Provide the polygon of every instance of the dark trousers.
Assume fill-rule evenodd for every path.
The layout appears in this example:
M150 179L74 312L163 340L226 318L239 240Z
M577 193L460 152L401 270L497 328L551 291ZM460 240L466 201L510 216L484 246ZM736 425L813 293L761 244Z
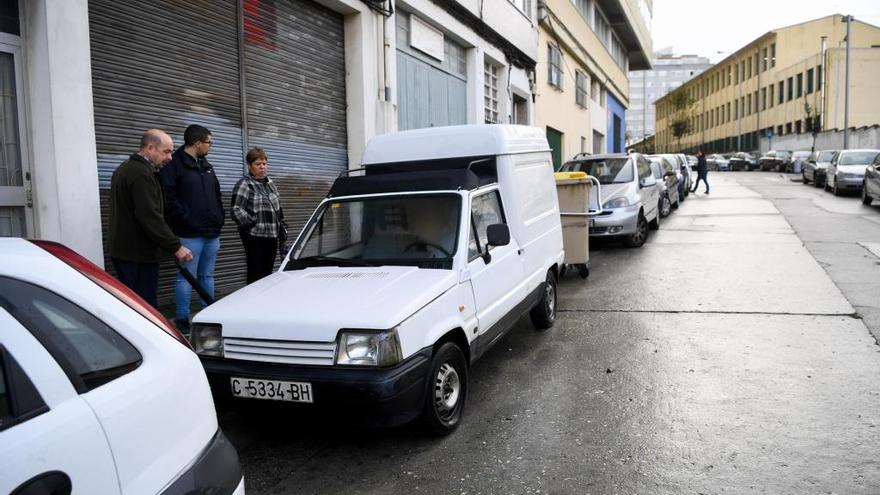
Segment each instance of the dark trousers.
M158 306L157 299L159 267L159 263L149 263L126 261L115 258L111 258L118 279L125 285L154 307Z
M696 192L697 189L700 181L702 180L705 185L707 194L709 191L709 186L707 180L707 172L700 172L702 173L698 173L698 177L693 187L692 192Z
M247 272L246 279L248 285L272 273L278 247L278 242L277 238L258 237L239 231L245 251Z

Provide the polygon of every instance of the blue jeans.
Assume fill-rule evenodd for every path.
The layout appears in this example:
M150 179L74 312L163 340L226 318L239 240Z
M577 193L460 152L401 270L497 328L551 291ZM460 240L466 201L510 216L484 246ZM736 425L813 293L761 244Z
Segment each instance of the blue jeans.
M696 192L696 191L701 180L705 184L706 192L707 193L709 193L709 186L707 180L707 173L698 173L698 177L696 182L693 187L692 192Z
M214 271L217 255L220 245L219 237L191 237L180 239L183 246L187 247L192 253L192 260L181 264L191 273L195 275L199 283L210 296L214 296ZM192 288L183 276L178 272L176 280L175 291L176 319L185 319L189 318ZM202 300L202 308L206 305Z

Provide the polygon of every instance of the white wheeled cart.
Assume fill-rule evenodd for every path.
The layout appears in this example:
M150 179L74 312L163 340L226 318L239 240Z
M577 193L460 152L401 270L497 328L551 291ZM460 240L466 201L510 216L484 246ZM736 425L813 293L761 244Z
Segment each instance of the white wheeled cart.
M593 223L593 217L601 213L601 186L597 179L583 172L559 172L555 174L563 236L563 244L565 253L564 264L559 274L563 276L569 266L576 267L582 278L588 278L590 269L589 246L589 230ZM596 190L595 202L591 196L594 185Z

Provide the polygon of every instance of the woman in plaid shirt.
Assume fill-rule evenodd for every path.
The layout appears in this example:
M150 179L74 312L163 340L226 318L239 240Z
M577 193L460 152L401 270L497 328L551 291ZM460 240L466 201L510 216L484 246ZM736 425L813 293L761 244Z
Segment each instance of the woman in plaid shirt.
M231 215L238 227L246 255L247 271L247 284L251 283L270 274L273 269L277 251L279 247L279 233L283 227L283 215L276 186L268 176L268 157L261 148L253 148L246 155L249 173L239 180L233 191Z

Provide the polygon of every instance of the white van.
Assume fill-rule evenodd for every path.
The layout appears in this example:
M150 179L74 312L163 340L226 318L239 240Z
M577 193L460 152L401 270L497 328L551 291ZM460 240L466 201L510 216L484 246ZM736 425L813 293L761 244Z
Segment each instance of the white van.
M529 313L536 328L550 328L556 317L556 277L564 258L560 220L549 147L542 129L521 126L477 125L414 130L374 137L365 148L362 169L341 175L310 219L277 272L205 308L194 319L191 338L218 399L265 399L297 403L306 408L336 414L361 424L399 425L421 416L432 432L446 435L458 426L467 396L469 366L503 336L523 314Z

